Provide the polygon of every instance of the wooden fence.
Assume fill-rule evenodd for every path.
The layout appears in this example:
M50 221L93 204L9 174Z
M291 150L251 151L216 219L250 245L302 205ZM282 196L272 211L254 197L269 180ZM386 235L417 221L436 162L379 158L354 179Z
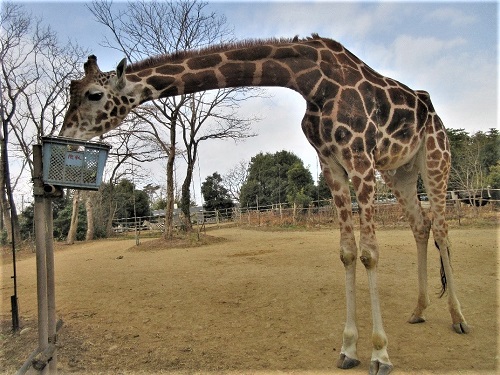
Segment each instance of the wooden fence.
M335 227L338 223L336 209L331 200L313 202L309 207L292 207L284 203L270 206L250 207L236 207L218 211L205 211L201 208L196 213L192 214L191 222L205 226L219 226L229 222L239 225L262 226L294 226L317 227L327 225ZM450 194L446 207L446 216L448 221L460 224L464 221L492 217L500 210L500 200L489 199L483 206L473 206L464 203L456 198L452 199ZM377 226L382 227L386 226L390 227L407 226L408 224L401 207L394 199L378 199L375 205L375 221ZM115 234L124 233L137 230L144 231L164 231L164 218L160 216L149 216L114 220ZM353 202L353 216L355 225L359 224L359 219L357 205ZM429 208L429 203L424 200L420 203L425 210Z

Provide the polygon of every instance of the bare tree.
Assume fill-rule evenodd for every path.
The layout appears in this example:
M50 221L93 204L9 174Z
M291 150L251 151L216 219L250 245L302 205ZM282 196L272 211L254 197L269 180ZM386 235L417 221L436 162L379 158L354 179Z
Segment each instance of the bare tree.
M186 100L186 96L181 96L177 102L176 98L163 99L156 101L151 105L145 105L133 111L133 115L142 120L146 124L150 125L149 130L143 130L140 134L141 137L147 138L154 142L167 157L166 175L167 185L167 194L165 214L165 221L166 225L164 234L164 238L168 239L172 238L173 234L174 190L175 181L174 176L174 171L175 159L178 152L176 146L176 142L177 134L176 134L179 112ZM168 134L164 134L165 128Z
M121 179L132 176L132 179L136 178L145 179L147 176L137 172L130 164L134 162L143 163L157 160L166 157L159 146L151 138L148 131L149 127L145 127L137 116L126 120L128 124L128 130L125 132L110 132L103 137L102 141L113 145L109 153L105 175L110 176L107 178L108 184L96 192L85 192L85 200L87 215L87 231L86 240L90 240L94 238L95 229L104 227L106 236L111 236L113 233L112 225L117 206L114 200L114 187ZM108 189L104 195L103 189Z
M86 192L82 195L84 196L86 213L87 217L87 228L85 240L89 241L94 239L94 206L92 203L92 193L90 192Z
M2 124L0 132L1 158L1 186L0 203L3 209L4 218L8 219L10 205L17 237L19 229L15 204L12 198L8 204L6 192L14 190L21 175L28 169L32 171L31 147L43 134L51 134L62 119L64 108L66 88L71 78L76 76L77 61L82 59L85 54L79 47L70 43L64 46L60 45L51 29L43 26L42 21L27 13L21 5L5 2L2 6L0 28L0 56L2 95L0 104ZM10 178L9 164L14 158L21 167L15 180Z
M238 107L237 94L243 95L242 89L225 89L212 92L203 92L190 96L189 106L184 106L179 119L182 129L182 137L184 142L185 150L184 156L187 164L187 169L186 176L182 185L181 208L186 219L190 218L190 188L192 180L195 163L197 159L199 143L213 139L232 139L236 141L257 135L250 132L250 126L257 118L245 119L238 118L236 111ZM185 225L190 228L191 220L186 220Z
M74 194L72 200L72 213L70 222L70 226L67 237L66 242L68 244L72 244L75 242L77 235L77 230L79 218L79 212L80 194L80 190L74 190Z
M480 207L483 199L486 195L487 191L483 191L487 185L487 178L481 163L481 150L484 145L477 141L470 140L469 144L460 151L457 156L458 161L452 164L449 183L457 189L458 197L467 201L474 207L475 216L480 214L479 206Z
M202 47L213 44L229 41L230 32L227 28L225 18L205 11L206 3L195 0L172 2L151 2L143 1L129 3L125 11L114 13L110 2L93 2L89 8L98 22L108 27L112 37L105 39L103 45L123 52L128 59L133 62L152 55L174 53L182 50ZM242 99L241 90L223 90L218 94L206 95L202 94L182 96L154 101L149 108L150 123L153 128L167 127L169 137L158 137L158 142L167 152L167 178L166 239L172 235L173 223L172 217L174 200L173 192L174 182L174 164L177 153L177 127L182 126L182 137L186 147L187 175L182 192L183 210L189 218L190 193L189 188L192 177L192 170L197 154L197 146L200 141L215 138L243 138L249 121L233 119L225 125L224 122L234 115L234 111L227 112L223 115L221 108L235 106L238 100ZM214 135L207 133L200 137L198 132L202 124L210 117L218 120ZM135 114L139 116L144 116L140 108ZM161 134L153 129L152 134ZM215 107L220 108L216 116ZM191 227L188 219L187 225Z
M241 160L239 163L229 170L226 174L222 176L223 185L227 190L231 198L235 202L240 202L240 194L241 188L243 184L246 180L248 176L248 170L249 164L247 161Z

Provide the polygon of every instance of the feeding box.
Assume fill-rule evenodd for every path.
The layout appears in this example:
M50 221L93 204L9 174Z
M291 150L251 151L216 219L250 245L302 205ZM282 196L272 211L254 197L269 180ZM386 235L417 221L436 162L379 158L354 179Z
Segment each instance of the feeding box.
M103 171L106 163L107 156L111 146L103 143L84 141L61 137L51 137L47 136L42 138L43 166L43 180L45 184L49 184L78 189L94 190L98 190L102 180Z

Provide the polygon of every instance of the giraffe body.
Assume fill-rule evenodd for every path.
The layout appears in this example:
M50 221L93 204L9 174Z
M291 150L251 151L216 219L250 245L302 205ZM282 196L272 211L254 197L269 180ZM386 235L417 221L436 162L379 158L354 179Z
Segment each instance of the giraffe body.
M306 112L302 122L302 128L307 138L318 154L324 175L332 193L340 224L340 257L346 269L346 296L347 316L338 368L351 368L359 363L356 349L357 339L355 285L357 256L367 270L371 299L373 327L372 339L373 345L370 373L384 375L393 369L387 353L387 338L384 331L377 289L377 267L379 255L374 223L375 170L379 171L403 207L413 232L417 246L419 285L417 305L409 321L415 323L425 321L423 313L429 302L427 287L427 245L431 229L442 260L443 270L448 287L448 297L453 326L458 333L469 332L456 295L449 257L449 245L445 214L445 201L450 162L449 146L443 124L435 112L428 93L411 89L397 81L378 74L337 42L314 35L306 40L279 40L247 42L152 58L127 67L124 59L118 66L116 72L101 73L94 56L90 56L85 66L85 78L71 83L71 101L60 135L88 140L117 127L131 110L146 101L164 97L230 87L257 86L277 86L289 88L301 94L306 102ZM431 206L432 222L422 211L417 198L416 183L419 173L423 179ZM359 208L360 224L359 254L354 234L349 179L355 190Z

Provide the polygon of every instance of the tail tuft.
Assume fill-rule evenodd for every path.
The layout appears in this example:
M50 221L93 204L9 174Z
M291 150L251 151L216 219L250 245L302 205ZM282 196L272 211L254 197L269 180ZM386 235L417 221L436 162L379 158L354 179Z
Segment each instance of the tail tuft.
M440 262L441 266L440 266L441 286L441 290L439 294L439 298L443 297L444 293L445 294L447 287L447 280L442 257L440 255ZM440 249L436 241L435 240L435 245L438 250L439 252L440 250ZM450 254L448 248L448 255Z

